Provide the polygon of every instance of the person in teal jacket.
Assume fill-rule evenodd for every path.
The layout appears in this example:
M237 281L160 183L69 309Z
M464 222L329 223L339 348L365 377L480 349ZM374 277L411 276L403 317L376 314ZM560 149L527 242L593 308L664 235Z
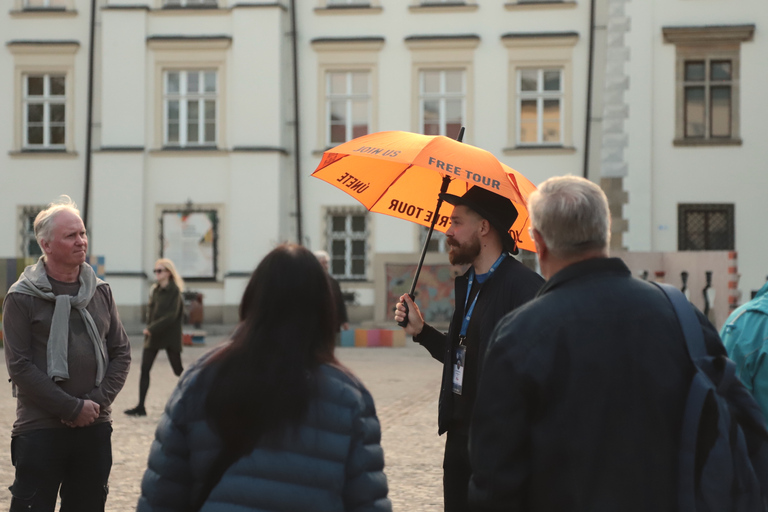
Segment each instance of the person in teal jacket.
M758 292L754 298L731 313L721 331L720 335L730 358L736 363L739 377L761 407L764 416L768 421L768 281Z

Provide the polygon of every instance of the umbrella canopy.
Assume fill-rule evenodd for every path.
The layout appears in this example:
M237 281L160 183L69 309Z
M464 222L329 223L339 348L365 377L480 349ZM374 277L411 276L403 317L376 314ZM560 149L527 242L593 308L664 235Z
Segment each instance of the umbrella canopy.
M452 178L446 192L460 196L473 186L479 186L510 199L518 211L518 217L509 232L519 247L534 252L535 246L528 233L529 219L526 200L536 187L520 173L502 163L488 151L442 136L432 136L400 131L387 131L361 136L326 151L319 165L312 175L333 185L355 198L370 211L405 219L428 227L432 224L438 195L445 176ZM434 225L435 229L445 233L449 227L449 219L453 206L444 204Z

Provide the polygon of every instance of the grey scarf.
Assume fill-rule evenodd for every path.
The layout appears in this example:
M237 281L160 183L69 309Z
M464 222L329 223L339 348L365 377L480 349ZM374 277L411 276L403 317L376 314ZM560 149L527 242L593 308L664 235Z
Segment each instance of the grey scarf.
M42 256L36 264L26 267L18 281L9 289L8 293L21 293L56 303L55 304L47 347L47 375L57 382L69 379L68 364L69 319L72 306L80 312L93 345L96 357L97 369L95 387L99 386L106 372L107 356L94 321L86 308L95 294L97 287L106 283L98 278L89 264L85 263L80 264L79 280L81 285L77 296L63 295L54 296L45 268Z

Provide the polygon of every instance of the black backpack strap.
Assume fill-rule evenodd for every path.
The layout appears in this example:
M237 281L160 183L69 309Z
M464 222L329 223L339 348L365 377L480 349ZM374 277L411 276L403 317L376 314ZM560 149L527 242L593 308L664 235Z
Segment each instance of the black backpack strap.
M685 296L681 291L669 284L652 282L663 291L673 305L684 335L689 354L694 363L698 366L697 362L707 355L706 348L702 331L700 324L692 306Z
M684 335L689 354L696 369L685 406L679 455L678 507L681 512L696 512L696 493L695 468L699 426L705 402L710 390L704 373L696 362L706 355L706 350L701 326L692 306L682 292L670 285L652 282L663 291L672 304Z

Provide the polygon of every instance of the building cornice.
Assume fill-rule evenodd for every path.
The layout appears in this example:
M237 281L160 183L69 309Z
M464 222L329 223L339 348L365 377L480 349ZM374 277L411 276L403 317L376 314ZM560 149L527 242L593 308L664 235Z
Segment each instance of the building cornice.
M579 38L578 32L571 31L569 32L541 32L519 33L508 33L501 36L502 43L508 47L552 46L571 46L575 45Z
M662 27L662 31L665 42L676 44L739 43L752 40L754 36L755 24L746 24L744 25L727 25L693 26Z
M73 40L13 40L6 43L6 45L12 54L73 54L77 52L80 46L79 41Z
M481 39L479 35L473 34L454 34L450 35L415 35L406 37L404 41L410 50L431 49L437 47L441 48L464 49L475 49L479 44Z
M369 36L365 37L324 38L312 39L311 44L312 48L317 51L379 51L385 43L385 38L378 36Z
M232 37L228 35L197 35L193 36L179 35L154 35L147 37L147 45L152 49L190 49L197 46L203 47L207 49L225 49L231 46L232 41Z

